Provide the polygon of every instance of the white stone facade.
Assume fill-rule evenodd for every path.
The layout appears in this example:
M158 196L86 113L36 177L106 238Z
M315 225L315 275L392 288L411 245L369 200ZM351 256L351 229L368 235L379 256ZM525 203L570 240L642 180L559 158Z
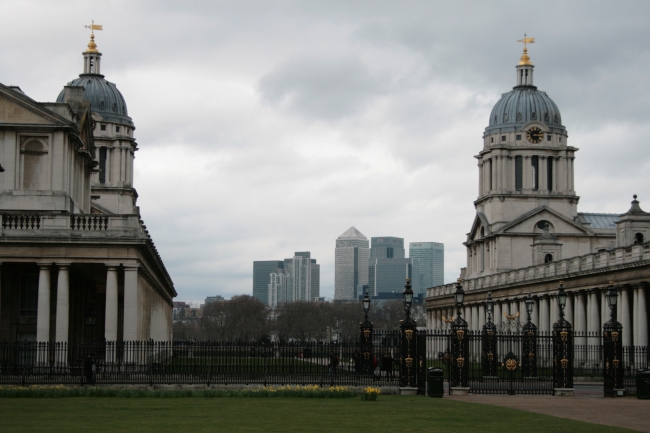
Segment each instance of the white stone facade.
M5 170L0 175L0 339L8 341L25 340L44 342L56 342L100 340L115 341L143 340L170 341L172 330L172 301L177 293L135 205L136 193L132 186L135 143L132 136L134 128L128 117L106 119L101 113L96 112L90 87L66 86L58 103L39 103L24 95L20 89L0 85L0 163ZM90 48L84 55L84 72L81 84L104 78L99 75L100 53ZM101 163L97 160L101 147L110 148L108 159ZM106 181L98 182L99 165L106 167ZM126 112L125 106L114 112Z

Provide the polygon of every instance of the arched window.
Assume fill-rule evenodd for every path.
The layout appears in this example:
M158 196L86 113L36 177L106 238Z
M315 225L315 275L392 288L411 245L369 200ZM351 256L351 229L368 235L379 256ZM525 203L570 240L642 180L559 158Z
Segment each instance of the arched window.
M544 259L544 263L551 263L553 260L553 258L552 254L546 254Z
M644 241L644 237L642 233L636 233L634 236L634 244L642 244Z

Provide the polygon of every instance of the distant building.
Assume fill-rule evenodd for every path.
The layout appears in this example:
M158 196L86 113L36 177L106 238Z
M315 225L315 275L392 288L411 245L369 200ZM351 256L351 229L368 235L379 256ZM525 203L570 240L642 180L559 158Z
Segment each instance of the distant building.
M379 259L391 259L396 258L401 259L405 259L404 238L386 236L384 237L372 237L371 242L369 266L368 279L369 292L374 295L377 294L375 280L377 261ZM394 276L390 278L394 281ZM381 273L387 272L386 270ZM394 267L390 269L395 269Z
M337 238L335 252L335 300L355 300L355 290L358 285L368 285L369 243L367 238L354 227L350 227L349 229Z
M265 304L269 305L268 292L268 287L270 280L270 275L284 269L284 262L279 260L270 260L266 261L253 261L253 296Z
M402 293L407 278L411 278L411 285L415 296L418 296L421 292L419 261L418 259L395 258L393 259L375 259L374 272L375 287L373 292L371 288L371 295L378 295L386 293Z
M438 286L444 284L444 244L435 242L413 242L409 244L409 257L419 259L420 279L420 285L423 290L430 287Z
M296 252L292 258L288 258L281 261L254 261L254 291L253 296L271 307L275 307L280 304L298 301L313 301L320 296L320 266L315 259L311 259L311 252ZM255 288L260 286L265 284L265 295L261 297L259 288L256 294Z
M225 302L225 298L222 296L218 295L216 296L206 297L204 305L208 305L215 302Z

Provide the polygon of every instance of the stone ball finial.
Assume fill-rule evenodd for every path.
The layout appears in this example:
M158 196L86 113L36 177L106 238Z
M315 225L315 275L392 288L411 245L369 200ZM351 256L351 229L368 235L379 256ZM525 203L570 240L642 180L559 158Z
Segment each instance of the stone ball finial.
M637 196L635 193L633 196L634 200L638 199L637 198Z

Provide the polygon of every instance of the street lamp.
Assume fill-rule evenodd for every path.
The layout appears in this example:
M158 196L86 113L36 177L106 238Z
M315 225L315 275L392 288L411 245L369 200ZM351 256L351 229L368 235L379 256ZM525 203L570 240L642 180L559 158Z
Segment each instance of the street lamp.
M560 307L560 320L564 322L564 309L566 305L567 298L567 294L563 286L565 282L561 281L560 282L560 286L558 290L557 298L559 309Z
M616 314L617 298L618 296L616 288L614 286L612 281L610 281L606 296L607 298L607 302L610 308L611 312L610 318L611 316L612 321L616 320Z
M410 318L410 312L413 300L413 296L414 294L412 290L409 277L407 278L405 288L402 294L403 298L403 302L406 315L406 319L409 320Z
M529 293L527 298L525 302L528 316L528 323L531 323L531 318L535 302L532 297L531 293Z
M362 302L365 315L365 320L368 320L368 314L370 307L370 300L367 290L366 292Z
M489 323L492 322L492 317L494 309L494 303L495 303L491 296L491 292L488 292L488 297L486 301L486 308L488 316L487 322Z
M454 295L455 301L457 308L457 313L459 318L461 315L461 309L463 305L464 298L465 292L463 288L462 289L461 281L460 277L457 281L455 294Z

